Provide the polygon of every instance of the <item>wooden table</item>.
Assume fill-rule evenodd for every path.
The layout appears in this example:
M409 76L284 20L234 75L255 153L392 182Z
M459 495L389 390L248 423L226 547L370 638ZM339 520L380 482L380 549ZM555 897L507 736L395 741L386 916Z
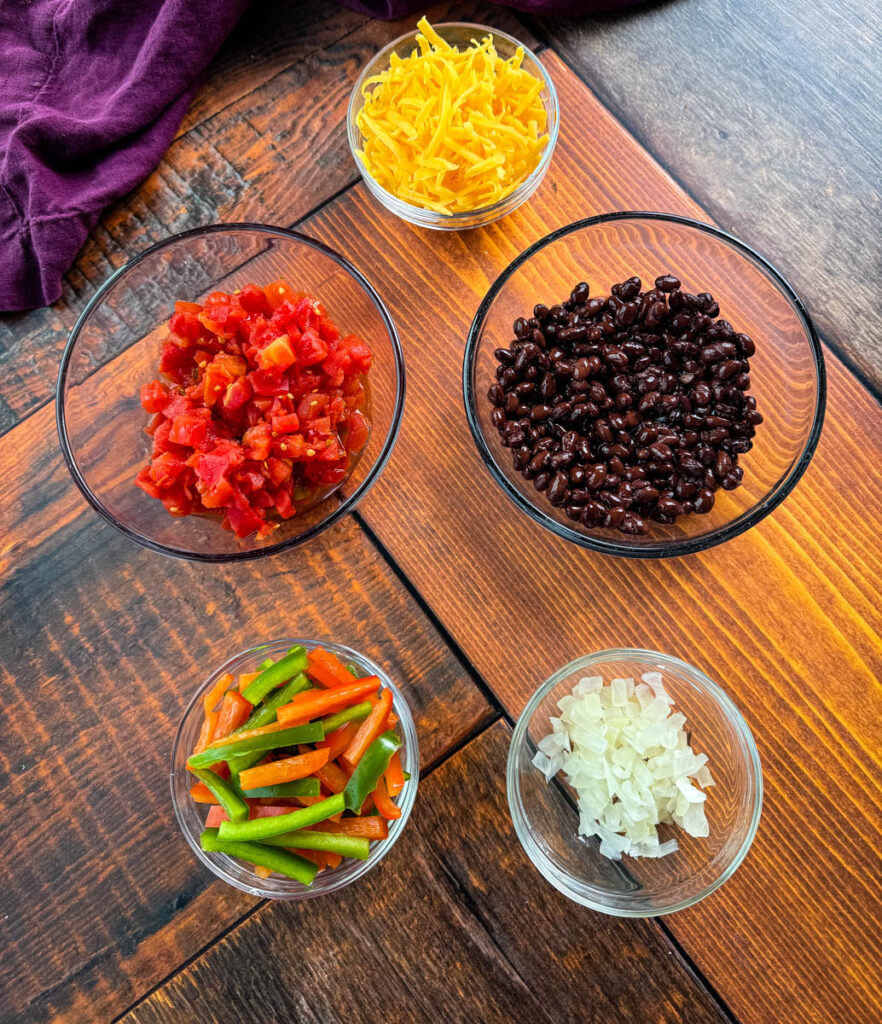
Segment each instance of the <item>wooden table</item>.
M882 1014L879 956L882 733L879 727L882 411L869 389L882 375L875 315L858 317L830 290L833 283L866 300L876 282L861 273L879 256L865 218L861 158L879 139L853 123L840 164L824 151L843 188L829 200L860 206L843 238L826 239L827 219L803 236L791 193L750 217L752 168L705 159L711 123L742 123L739 78L750 72L760 94L770 53L820 46L821 97L835 114L845 75L853 108L871 112L860 59L841 69L813 35L823 4L810 0L788 19L782 3L764 6L765 35L722 21L722 4L706 0L586 23L528 24L487 3L439 4L429 16L490 22L540 46L561 95L563 130L550 173L531 202L500 224L455 237L418 231L382 212L358 182L343 133L344 107L360 65L405 25L378 23L332 5L269 0L254 7L221 55L161 166L138 190L109 210L89 239L56 306L0 323L0 438L3 605L0 623L4 715L0 757L4 857L0 869L0 1020L29 1022L522 1021L553 1022L877 1022ZM589 214L628 208L671 210L732 226L793 272L830 344L827 424L815 460L788 502L748 534L701 555L660 563L613 560L574 549L526 521L488 480L465 426L458 384L463 338L481 295L510 259L548 230ZM166 560L132 544L96 517L77 492L57 451L52 396L58 359L72 320L109 271L151 242L188 226L232 219L295 225L339 248L374 281L399 325L408 365L409 395L402 435L389 467L360 510L299 552L228 568ZM625 922L565 902L532 868L516 841L504 797L504 763L512 722L539 681L573 655L614 645L651 647L684 657L724 684L754 730L765 770L766 798L760 831L746 863L714 897L667 919ZM208 665L281 628L286 632L337 638L367 652L402 682L416 715L424 762L417 806L403 839L368 880L316 905L264 904L213 879L190 854L173 820L166 785L168 752L179 715ZM830 30L860 52L871 16L847 6L852 32ZM811 153L789 150L774 171L820 172ZM685 118L678 106L687 93L710 106ZM713 66L698 41L702 33L716 42ZM792 74L812 74L804 58Z

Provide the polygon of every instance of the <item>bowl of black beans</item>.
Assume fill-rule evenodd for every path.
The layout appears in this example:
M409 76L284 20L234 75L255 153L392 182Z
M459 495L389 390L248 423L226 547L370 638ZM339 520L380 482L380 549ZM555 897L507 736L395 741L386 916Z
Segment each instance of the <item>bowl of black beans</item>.
M811 319L794 291L770 264L740 241L712 226L666 213L616 213L577 222L547 235L517 258L492 286L475 316L466 346L463 374L466 413L481 457L508 497L540 524L578 545L616 555L663 557L697 552L738 535L759 522L789 494L807 467L819 439L826 401L823 353Z

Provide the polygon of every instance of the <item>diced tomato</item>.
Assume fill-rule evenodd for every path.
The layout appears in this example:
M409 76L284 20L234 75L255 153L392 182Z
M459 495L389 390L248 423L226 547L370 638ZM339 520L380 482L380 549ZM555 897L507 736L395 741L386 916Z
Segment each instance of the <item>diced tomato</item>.
M263 369L258 369L248 374L248 379L257 395L264 396L269 396L287 394L289 390L288 378L282 373L276 373Z
M302 334L298 343L298 353L300 365L305 366L312 366L323 361L327 358L329 351L328 345L311 329L307 329Z
M234 413L242 409L252 397L254 391L251 384L245 377L235 380L227 386L226 390L221 400L222 407L226 413Z
M160 378L143 386L140 403L153 417L145 429L152 437L151 461L137 473L135 484L176 516L218 509L222 526L240 537L267 537L284 520L309 507L345 479L351 469L352 455L362 449L370 433L364 410L367 394L360 381L372 363L370 349L354 335L342 336L320 301L279 280L263 288L251 283L236 292L213 291L204 302L176 302L159 357Z
M169 398L169 390L166 384L158 380L155 380L141 387L140 398L142 406L147 412L154 413L160 413L164 410Z
M239 301L243 308L250 314L264 314L270 312L270 307L263 289L260 288L253 284L246 284L239 295Z
M358 410L353 410L346 419L346 446L350 452L356 453L361 451L369 439L370 429L368 422L363 414Z
M205 440L208 429L208 423L205 419L194 415L184 414L174 418L169 436L169 440L173 443L193 447Z
M276 369L285 371L298 360L289 335L283 334L273 340L263 349L258 353L257 358L258 367L262 370Z
M263 461L269 456L272 439L270 426L265 423L260 423L245 430L242 441L248 458L258 461Z
M298 431L300 424L299 417L294 413L288 414L274 415L271 421L273 430L279 433L292 433Z

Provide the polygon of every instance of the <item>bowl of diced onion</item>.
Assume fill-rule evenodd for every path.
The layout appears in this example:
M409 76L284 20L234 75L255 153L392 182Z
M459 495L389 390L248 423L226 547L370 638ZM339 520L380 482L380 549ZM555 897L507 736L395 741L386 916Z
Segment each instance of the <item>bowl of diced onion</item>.
M516 724L507 760L507 795L516 833L533 866L560 892L584 906L616 916L647 917L670 913L693 905L720 887L743 861L758 829L762 803L762 769L754 740L744 717L722 688L697 669L671 656L646 650L607 650L577 659L557 671L535 692Z
M416 29L394 40L375 55L363 69L352 91L347 116L349 148L368 190L388 211L419 227L452 231L484 226L512 212L533 194L547 171L558 137L561 110L553 81L538 57L517 39L493 27L469 23L444 23L433 26L423 17Z

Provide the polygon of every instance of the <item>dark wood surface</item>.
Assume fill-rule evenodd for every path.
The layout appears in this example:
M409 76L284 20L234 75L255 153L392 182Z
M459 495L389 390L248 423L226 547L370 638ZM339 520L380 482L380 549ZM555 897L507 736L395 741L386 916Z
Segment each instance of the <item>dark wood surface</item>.
M722 682L743 710L761 748L767 789L763 825L751 856L725 888L696 909L675 915L668 925L740 1019L771 1023L791 1011L801 1020L873 1021L882 989L872 937L882 922L879 894L882 793L878 787L882 732L877 716L865 713L879 701L882 617L876 597L882 572L877 530L882 507L874 482L882 449L882 409L832 355L829 359L828 415L821 445L807 474L786 503L754 530L704 554L659 563L614 559L585 552L542 531L511 505L482 468L463 415L458 370L471 315L495 274L549 226L604 210L611 194L624 195L629 204L704 215L590 96L554 53L545 57L560 91L563 117L578 107L593 125L590 141L565 130L547 179L530 202L497 226L441 242L383 215L360 185L309 221L309 231L324 239L347 237L353 257L379 283L405 339L421 337L426 317L424 281L445 280L444 296L433 305L432 345L412 344L407 350L411 390L396 458L362 508L362 514L493 690L515 717L549 672L577 655L616 646L649 647L678 655ZM817 900L833 876L849 897ZM433 515L415 516L430 494L443 504ZM400 275L400 253L407 247L410 274ZM439 464L446 468L443 496L436 485ZM781 958L776 939L784 934L790 954ZM513 647L518 651L518 672L509 671Z
M866 313L877 304L882 262L879 225L882 214L882 72L879 59L882 25L879 5L863 0L663 0L622 13L592 18L546 20L535 26L619 119L720 225L755 247L782 271L806 302L820 330L882 394L882 337L875 317Z
M263 907L123 1019L129 1024L177 1024L184 1019L237 1024L294 1019L311 1023L355 1020L429 1024L509 1024L605 1024L725 1022L725 1016L653 924L600 917L569 902L541 880L519 846L505 804L505 762L510 731L498 722L422 782L411 823L381 869L361 883L321 902L321 928L314 929L315 907L277 902Z
M577 551L530 525L491 484L473 449L462 414L459 380L464 333L480 297L511 257L552 227L597 211L646 207L717 217L790 272L779 251L800 251L799 212L785 188L777 251L729 217L726 195L758 185L736 159L702 185L657 146L663 114L646 106L652 138L617 100L628 66L647 105L652 49L639 25L653 25L668 88L688 96L702 85L684 78L700 42L683 29L682 11L753 48L745 12L728 23L708 0L658 7L613 20L525 26L491 4L436 4L430 16L483 21L552 42L603 97L693 195L683 192L553 52L546 57L561 92L564 132L548 178L532 201L502 223L457 237L420 232L385 215L356 182L343 127L348 92L364 59L411 23L382 24L328 3L275 0L254 6L216 60L172 148L156 173L106 214L87 242L55 308L0 320L0 546L3 739L0 743L0 789L6 853L0 872L0 1020L107 1023L128 1012L142 1021L376 1021L378 989L389 994L383 1020L577 1021L875 1022L882 1013L882 980L872 941L882 922L880 903L880 581L878 469L882 415L873 397L832 357L828 424L813 466L788 502L753 532L703 555L659 564L620 562ZM222 219L291 224L306 218L309 231L343 249L375 282L401 329L409 371L408 410L394 459L359 514L295 553L224 569L170 561L136 547L99 520L80 498L57 452L51 396L59 355L72 320L112 268L169 232ZM754 728L765 768L767 800L755 848L733 879L703 905L663 922L618 921L569 905L531 869L514 836L502 790L507 725L542 678L573 655L615 644L656 647L692 661L726 686ZM208 668L250 642L284 633L335 637L367 651L404 683L417 720L425 773L412 824L382 867L363 883L320 903L264 906L212 879L195 861L176 829L167 795L167 760L178 715ZM831 340L846 351L849 337L882 366L848 309L824 300L822 275L793 276ZM705 102L727 112L743 100L735 67L715 77L703 63ZM784 17L782 2L760 12L773 54L787 33L814 55L821 46ZM845 241L865 268L875 236L861 214L867 193L842 187L860 208ZM869 136L856 124L842 155L844 181L857 182ZM806 71L787 57L755 70L760 82ZM811 157L789 151L777 177L817 172ZM608 63L591 79L585 57L603 38ZM856 58L839 75L843 87L867 72ZM846 6L830 16L855 28L863 15ZM844 53L859 54L864 43L849 37ZM663 56L676 44L682 65Z

